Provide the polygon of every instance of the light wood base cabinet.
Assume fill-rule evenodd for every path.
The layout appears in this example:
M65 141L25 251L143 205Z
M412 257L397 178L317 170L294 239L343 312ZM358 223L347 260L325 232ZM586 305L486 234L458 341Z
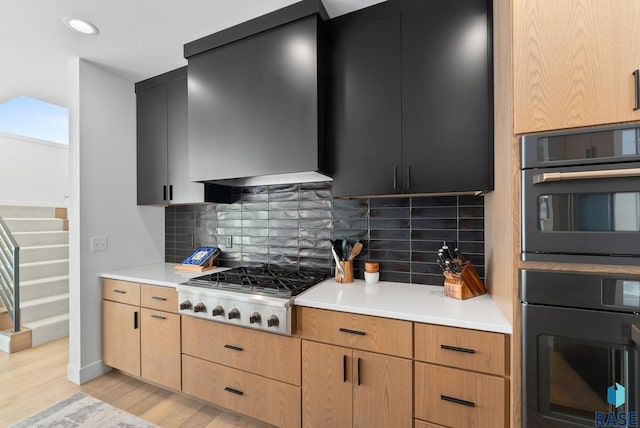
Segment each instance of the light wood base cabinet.
M183 354L182 368L183 372L183 392L211 402L226 408L255 418L280 427L300 427L300 387L280 382Z
M468 427L489 428L504 427L506 422L507 408L505 399L506 387L506 382L504 378L423 363L415 362L415 415L417 419L433 422L451 427Z
M303 362L303 426L308 428L325 426L346 427L412 427L412 388L411 384L412 368L411 360L331 345L303 340L302 350Z
M103 279L102 327L103 335L103 363L109 366L175 390L181 390L180 315L171 312L177 312L177 291L172 288L107 279Z

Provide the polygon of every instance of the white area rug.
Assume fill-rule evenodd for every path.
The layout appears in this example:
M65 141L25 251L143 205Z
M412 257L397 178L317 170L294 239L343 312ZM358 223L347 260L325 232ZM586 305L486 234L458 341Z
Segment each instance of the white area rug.
M158 428L157 426L113 406L80 392L22 421L13 424L8 428L66 428L87 427L96 428Z

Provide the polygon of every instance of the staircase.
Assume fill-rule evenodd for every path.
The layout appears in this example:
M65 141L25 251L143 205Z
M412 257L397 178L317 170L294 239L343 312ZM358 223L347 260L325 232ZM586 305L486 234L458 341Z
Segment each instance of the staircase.
M68 223L66 219L66 209L45 207L15 206L0 206L0 214L11 231L20 248L20 291L21 325L31 330L31 346L36 346L68 335L69 327L69 284Z

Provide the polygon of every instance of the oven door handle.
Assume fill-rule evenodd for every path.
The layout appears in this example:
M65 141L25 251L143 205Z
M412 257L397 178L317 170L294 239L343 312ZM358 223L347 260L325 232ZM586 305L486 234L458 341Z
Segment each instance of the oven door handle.
M631 338L633 342L637 345L640 345L640 324L631 324Z
M631 168L627 169L600 170L590 171L564 172L550 172L533 175L533 184L538 184L550 182L589 179L608 179L613 178L636 177L640 176L640 168Z

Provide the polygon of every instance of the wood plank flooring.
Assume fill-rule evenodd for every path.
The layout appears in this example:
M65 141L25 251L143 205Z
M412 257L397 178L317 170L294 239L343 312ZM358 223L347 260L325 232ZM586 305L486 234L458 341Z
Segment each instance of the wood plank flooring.
M172 428L204 427L209 428L268 428L270 425L229 412L182 394L162 389L120 373L114 370L81 386L68 381L66 375L68 360L68 337L36 347L12 354L0 353L0 426L5 426L21 420L50 406L80 391L140 417L161 427Z

